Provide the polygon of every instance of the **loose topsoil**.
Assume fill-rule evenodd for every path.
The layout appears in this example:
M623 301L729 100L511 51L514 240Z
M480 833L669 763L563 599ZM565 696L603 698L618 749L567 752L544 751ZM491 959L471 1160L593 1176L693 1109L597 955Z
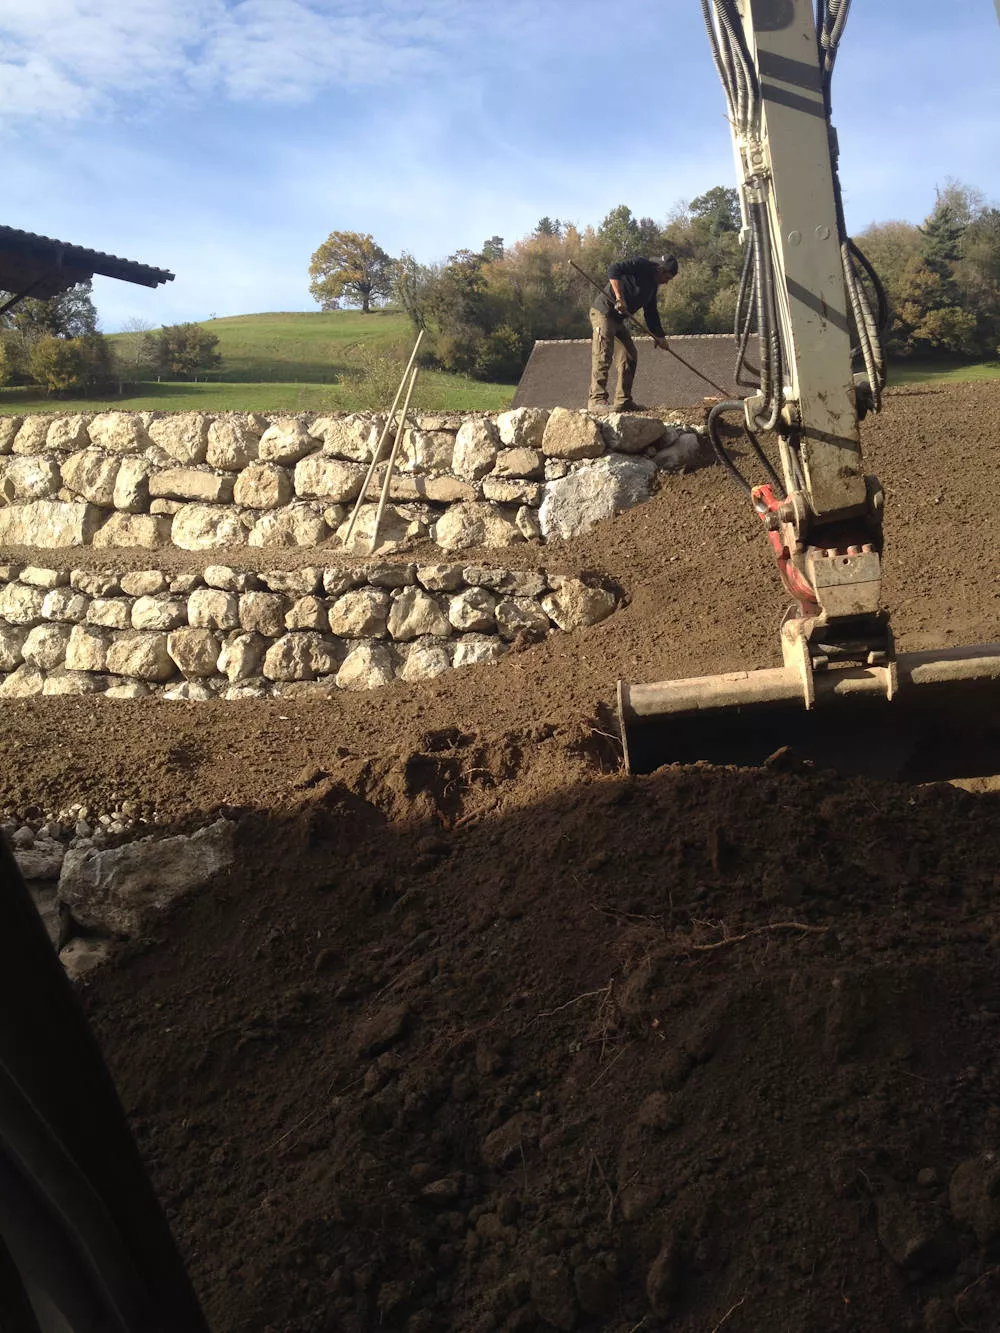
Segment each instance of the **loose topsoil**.
M4 704L0 802L13 808L131 799L162 826L189 827L223 811L240 822L239 862L83 986L82 996L215 1333L397 1329L820 1330L995 1330L1000 1327L1000 796L848 778L779 761L765 770L673 766L640 780L623 777L607 713L615 679L645 680L775 663L782 598L758 521L717 468L667 480L659 498L575 543L523 550L517 562L611 574L630 600L603 624L425 684L330 699L194 705L59 698ZM902 649L997 639L1000 385L897 390L864 433L867 463L887 488L885 600Z

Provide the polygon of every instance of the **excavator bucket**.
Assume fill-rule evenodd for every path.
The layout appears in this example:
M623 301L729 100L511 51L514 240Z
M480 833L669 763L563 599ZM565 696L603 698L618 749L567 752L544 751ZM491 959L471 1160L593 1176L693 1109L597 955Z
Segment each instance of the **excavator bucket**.
M886 690L884 668L842 668L814 673L811 706L806 708L800 674L787 667L638 685L618 684L618 714L627 772L643 774L667 764L705 762L741 765L800 762L848 773L917 781L995 778L1000 772L1000 642L974 646L898 654L891 691Z

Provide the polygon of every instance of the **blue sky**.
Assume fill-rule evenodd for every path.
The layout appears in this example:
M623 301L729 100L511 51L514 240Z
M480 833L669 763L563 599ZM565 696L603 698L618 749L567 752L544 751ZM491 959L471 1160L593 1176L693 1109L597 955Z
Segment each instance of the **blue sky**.
M0 0L0 139L4 186L1 222L170 268L178 279L156 292L97 278L94 297L107 332L134 316L158 323L256 311L311 309L306 273L311 252L334 229L370 232L392 255L406 249L427 263L498 233L511 242L529 232L542 214L594 225L619 202L661 221L675 204L735 179L721 93L696 0L663 0L618 7L586 0ZM834 112L849 228L896 217L919 222L933 206L935 188L954 178L1000 200L1000 23L991 0L854 0L834 79Z

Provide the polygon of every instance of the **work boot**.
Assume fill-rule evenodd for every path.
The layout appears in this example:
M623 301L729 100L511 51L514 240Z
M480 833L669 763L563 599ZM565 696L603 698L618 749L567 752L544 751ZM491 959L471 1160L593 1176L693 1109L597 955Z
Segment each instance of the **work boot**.
M628 399L619 404L615 404L615 411L620 412L644 412L649 410L646 406L636 403L633 399Z
M588 401L587 411L593 414L607 414L610 409L607 399L592 399Z

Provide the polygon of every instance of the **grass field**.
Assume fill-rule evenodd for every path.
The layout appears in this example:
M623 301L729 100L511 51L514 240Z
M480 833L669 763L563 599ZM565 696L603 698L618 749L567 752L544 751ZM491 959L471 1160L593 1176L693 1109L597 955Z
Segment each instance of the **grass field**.
M402 367L412 346L413 332L407 317L399 311L381 310L365 315L357 311L261 313L205 321L203 325L218 337L223 366L200 382L147 382L124 385L124 393L83 399L45 396L32 389L0 389L0 413L97 411L107 409L290 412L348 411L389 405ZM514 385L484 383L446 372L422 370L413 403L418 410L501 410L509 405ZM1000 378L1000 361L972 365L912 364L890 367L889 384Z

